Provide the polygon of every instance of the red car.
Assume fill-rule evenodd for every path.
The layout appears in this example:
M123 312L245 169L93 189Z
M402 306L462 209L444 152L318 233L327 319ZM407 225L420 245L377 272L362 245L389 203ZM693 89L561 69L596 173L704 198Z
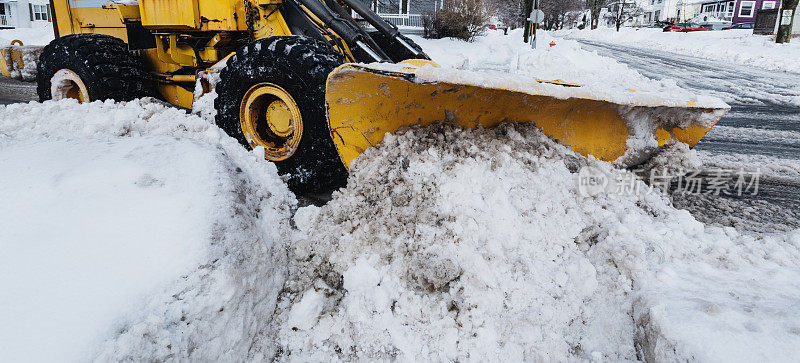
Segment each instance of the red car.
M705 31L709 31L713 30L712 28L704 27L697 24L689 23L680 23L671 25L664 28L663 32L684 32Z

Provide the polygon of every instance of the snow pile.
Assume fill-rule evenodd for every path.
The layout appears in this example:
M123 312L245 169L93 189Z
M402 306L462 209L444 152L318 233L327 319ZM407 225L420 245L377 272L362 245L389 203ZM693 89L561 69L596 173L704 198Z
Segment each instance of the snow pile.
M4 292L0 298L0 339L4 342L0 360L142 360L236 360L272 354L269 325L287 271L285 247L289 236L289 215L297 201L278 177L275 167L256 152L246 152L237 142L203 119L146 99L125 103L102 102L80 105L73 100L0 106L0 169L5 170L0 186L4 207L0 222L0 245L6 261L0 267L0 285ZM43 350L42 337L49 343Z
M554 38L548 32L542 31L537 32L537 36L545 44L553 41L557 44L553 47L545 46L532 50L528 44L522 42L522 29L516 29L503 36L502 32L490 32L478 38L472 43L447 38L435 40L412 36L413 40L423 47L429 56L444 68L420 75L427 77L458 77L460 73L449 69L470 70L485 76L477 82L490 82L493 78L496 83L511 87L519 83L527 84L537 79L558 80L585 85L578 89L566 89L569 91L581 93L585 90L585 94L600 98L622 102L640 101L649 98L672 98L682 101L681 106L685 105L685 101L714 102L710 99L690 93L679 87L671 80L658 81L646 77L611 58L601 57L594 52L584 51L576 41ZM553 92L564 87L547 84L539 84L541 88ZM499 72L510 73L502 77ZM636 95L630 90L637 90Z
M622 28L617 33L614 29L602 28L592 30L580 30L576 29L557 31L554 35L568 39L579 39L604 42L677 53L705 58L721 62L721 65L732 62L765 69L800 73L800 63L788 61L794 59L800 59L800 44L793 42L781 44L776 44L772 36L754 35L752 30L745 29L741 30L707 31L683 33L664 32L660 29L644 29Z
M783 280L800 277L800 232L757 238L740 235L734 229L703 226L687 212L674 209L664 197L635 180L631 185L642 192L604 193L591 197L580 194L576 180L581 167L591 165L610 176L624 177L630 174L570 152L529 125L517 124L490 130L463 130L445 126L409 130L389 137L354 161L349 185L323 207L302 207L293 217L299 232L291 252L291 275L278 306L280 358L304 361L386 359L415 360L488 360L500 355L515 360L630 360L641 358L663 360L714 355L720 348L747 349L751 357L784 357L800 353L800 335L795 333L800 316L792 306L797 287L765 306L759 295L780 296L781 281L754 289L740 284L743 275L759 282L780 268ZM705 325L683 329L685 309ZM780 335L781 342L764 344L768 334ZM719 324L714 316L738 317ZM783 318L780 328L767 325L779 317ZM705 344L714 344L714 350L700 351ZM700 277L675 274L687 270Z

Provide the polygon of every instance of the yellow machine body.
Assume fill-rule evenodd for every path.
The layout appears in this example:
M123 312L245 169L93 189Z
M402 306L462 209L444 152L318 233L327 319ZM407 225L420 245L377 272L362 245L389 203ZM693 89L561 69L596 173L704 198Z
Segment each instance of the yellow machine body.
M138 4L116 4L110 0L54 0L53 5L55 19L54 26L57 37L69 34L94 33L110 35L129 42L127 24L139 23L156 37L156 48L140 50L148 68L161 79L156 88L168 102L186 108L192 108L195 72L185 72L186 68L199 69L212 65L226 58L236 49L231 43L232 39L226 32L251 32L258 39L270 36L291 35L290 31L280 12L275 10L283 2L274 0L243 1L239 0L140 0ZM203 46L203 50L197 53L189 46L180 44L179 39L198 32L217 32L216 36Z

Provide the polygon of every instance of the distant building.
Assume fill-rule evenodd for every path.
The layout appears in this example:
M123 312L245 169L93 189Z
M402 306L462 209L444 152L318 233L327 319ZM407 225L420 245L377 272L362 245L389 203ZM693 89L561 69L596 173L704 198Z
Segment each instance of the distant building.
M0 29L41 27L52 26L52 12L48 0L0 0Z
M680 0L645 0L641 3L644 10L644 22L650 25L660 22L673 22L678 18L677 11L677 4Z
M708 14L716 18L730 21L734 24L750 22L754 22L758 10L765 9L775 9L780 7L781 0L719 0L715 1L706 1L701 4L701 14Z
M601 23L605 22L604 26L611 27L615 27L615 14L619 11L620 7L624 5L625 11L628 15L625 21L620 25L624 27L635 27L648 25L652 22L647 17L647 9L643 4L642 0L616 0L608 3L600 12L600 21ZM638 10L634 8L638 6Z

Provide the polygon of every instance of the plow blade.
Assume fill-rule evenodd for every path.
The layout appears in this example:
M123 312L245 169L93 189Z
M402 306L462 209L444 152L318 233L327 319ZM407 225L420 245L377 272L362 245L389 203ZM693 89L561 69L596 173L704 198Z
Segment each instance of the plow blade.
M392 133L405 126L425 126L437 122L449 123L467 128L492 128L504 122L532 122L546 133L579 153L624 166L632 166L647 160L652 152L672 137L693 147L730 108L719 99L689 100L661 99L657 96L638 94L634 91L624 90L627 94L611 97L598 95L585 87L556 81L527 80L504 83L472 73L468 78L455 71L429 67L346 64L333 71L327 81L326 98L331 136L346 167L367 148L379 144L386 133Z
M36 61L43 47L39 46L24 46L20 40L13 40L10 46L0 47L0 74L6 77L19 80L28 81L35 80L35 75Z

